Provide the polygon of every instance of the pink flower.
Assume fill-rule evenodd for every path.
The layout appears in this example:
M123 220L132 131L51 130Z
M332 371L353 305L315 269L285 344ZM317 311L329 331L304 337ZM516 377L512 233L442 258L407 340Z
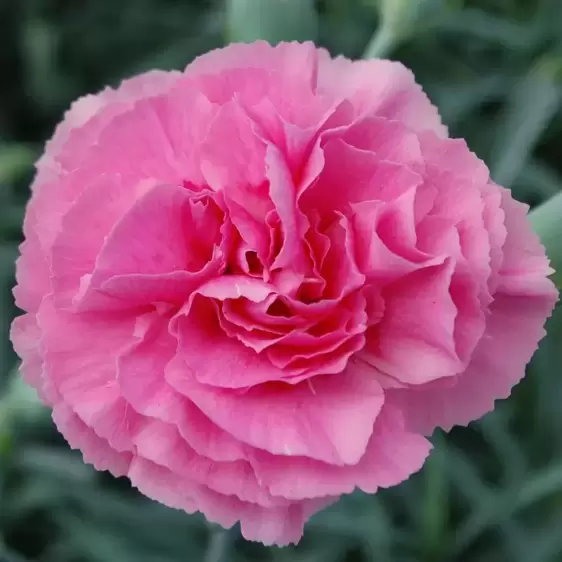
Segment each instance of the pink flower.
M526 220L526 208L490 180L487 168L458 140L449 139L436 111L406 68L385 60L350 62L307 44L230 45L199 58L183 72L151 72L74 103L39 162L24 228L26 238L17 269L16 302L26 313L15 320L12 335L26 381L36 388L68 442L98 469L126 476L146 495L187 512L199 511L227 528L240 520L244 537L269 544L298 542L307 517L355 488L370 492L398 484L421 467L431 447L424 435L478 418L521 379L557 297L544 251Z

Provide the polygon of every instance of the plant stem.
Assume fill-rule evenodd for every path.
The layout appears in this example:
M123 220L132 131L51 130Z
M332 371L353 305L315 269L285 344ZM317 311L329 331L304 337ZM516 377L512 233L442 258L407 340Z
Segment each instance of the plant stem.
M374 34L366 48L363 55L363 59L385 58L392 50L395 46L397 41L396 35L388 25L382 24Z
M543 245L545 246L547 254L551 262L551 266L556 270L552 277L558 288L562 288L562 191L536 208L532 210L529 217L535 231L539 236Z
M221 528L216 528L211 531L211 537L208 549L205 557L204 562L228 562L227 554L230 547L230 535L229 531Z

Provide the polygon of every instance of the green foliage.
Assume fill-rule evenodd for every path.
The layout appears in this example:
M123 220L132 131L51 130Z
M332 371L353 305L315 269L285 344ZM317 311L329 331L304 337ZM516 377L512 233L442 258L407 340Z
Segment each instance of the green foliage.
M10 291L33 162L66 107L75 97L151 67L182 68L196 55L233 39L314 39L335 54L362 56L378 26L379 4L373 0L241 0L237 1L185 0L38 0L0 3L0 69L2 80L0 91L0 562L247 562L562 562L562 409L560 403L562 396L562 313L559 309L549 323L549 334L512 398L478 423L434 438L435 452L423 470L405 484L370 497L355 493L311 520L302 543L297 548L269 549L243 541L236 530L222 538L198 516L189 516L141 498L128 484L94 472L57 436L46 410L34 402L14 374L15 358L8 341L8 328L15 311ZM512 188L516 197L535 206L560 191L562 168L562 1L556 0L423 0L431 9L401 31L400 41L390 41L387 54L411 67L442 113L452 135L465 137L473 150L490 164L495 180ZM222 540L227 553L212 550Z
M261 39L265 39L273 44L283 41L297 41L316 40L318 20L313 0L261 0L257 2L253 0L227 0L226 5L226 22L227 38L233 42L250 42Z

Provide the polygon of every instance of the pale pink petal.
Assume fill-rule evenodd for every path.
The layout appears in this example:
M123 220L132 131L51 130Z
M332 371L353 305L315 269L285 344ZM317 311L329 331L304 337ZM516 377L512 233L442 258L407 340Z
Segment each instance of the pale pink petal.
M117 477L127 475L132 458L131 453L121 453L116 451L103 439L97 436L92 429L85 425L80 419L67 405L61 403L54 406L52 417L57 427L72 448L80 450L86 463L91 464L98 470L107 470Z
M357 115L363 116L370 115L400 121L416 131L432 130L441 137L447 136L447 129L442 124L437 110L431 103L422 89L416 82L413 73L399 62L379 59L374 60L352 61L340 56L332 60L326 51L320 51L320 61L318 75L318 93L327 93L349 99L353 102Z
M232 495L222 495L181 476L177 475L166 468L137 456L130 465L129 476L133 484L144 494L168 505L192 513L196 511L202 511L209 521L218 523L226 528L232 527L237 521L241 522L243 536L249 540L258 540L267 545L275 544L284 545L297 542L302 535L305 519L311 515L311 508L317 502L298 502L285 507L264 508L256 504L244 502Z
M53 405L57 398L56 394L45 381L43 377L43 359L40 341L41 335L36 316L32 314L28 313L15 318L11 326L10 337L16 353L22 360L19 370L25 382L36 390L40 399L47 405Z
M503 248L503 259L499 273L497 291L501 293L517 296L539 296L547 295L552 299L554 287L548 277L553 271L550 267L549 262L539 238L532 230L527 218L528 206L515 200L507 189L500 188L502 197L501 206L505 214L505 227L507 234Z
M36 231L37 218L33 202L29 202L27 209L23 227L25 238L19 249L21 254L16 263L16 278L17 284L13 291L16 305L23 310L36 313L44 296L51 291L51 283L49 265Z
M56 167L56 161L67 143L73 130L84 130L84 125L109 107L110 111L105 113L88 132L89 136L82 136L74 135L71 141L75 150L78 138L83 142L83 149L88 149L95 140L105 125L117 114L116 109L123 111L138 99L165 93L180 76L178 72L151 71L123 81L117 89L107 88L95 95L87 95L74 102L57 128L52 138L47 144L44 156L38 162L39 174L35 186L41 185L41 175L43 167Z
M274 48L265 41L257 41L251 44L232 44L225 48L213 50L197 58L189 64L185 71L187 76L216 75L231 69L264 69L270 71L275 71L284 76L287 80L294 79L303 80L310 84L310 88L314 89L316 85L317 65L317 50L313 43L281 43Z
M52 299L48 298L43 301L38 316L42 339L45 375L65 401L81 419L114 447L120 450L131 450L131 435L140 421L137 415L120 396L116 377L117 357L135 342L135 317L88 314L78 315L54 309Z

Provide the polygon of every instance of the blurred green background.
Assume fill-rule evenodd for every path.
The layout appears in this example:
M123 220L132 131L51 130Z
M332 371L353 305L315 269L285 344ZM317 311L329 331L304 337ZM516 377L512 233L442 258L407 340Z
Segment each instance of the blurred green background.
M17 363L8 339L9 324L16 311L10 294L23 216L35 160L71 100L149 68L183 68L195 55L232 40L312 39L335 53L359 58L366 53L400 59L410 67L439 108L453 136L465 137L474 151L489 164L495 181L511 188L516 197L534 206L562 189L562 0L391 0L381 7L377 0L60 0L0 0L0 562L268 562L562 562L562 314L554 314L547 337L515 394L479 423L434 437L435 451L423 471L402 485L374 496L352 495L316 517L310 523L298 548L269 549L243 541L235 530L228 535L222 549L201 517L184 515L140 497L129 485L88 468L55 431L47 413L17 378Z

